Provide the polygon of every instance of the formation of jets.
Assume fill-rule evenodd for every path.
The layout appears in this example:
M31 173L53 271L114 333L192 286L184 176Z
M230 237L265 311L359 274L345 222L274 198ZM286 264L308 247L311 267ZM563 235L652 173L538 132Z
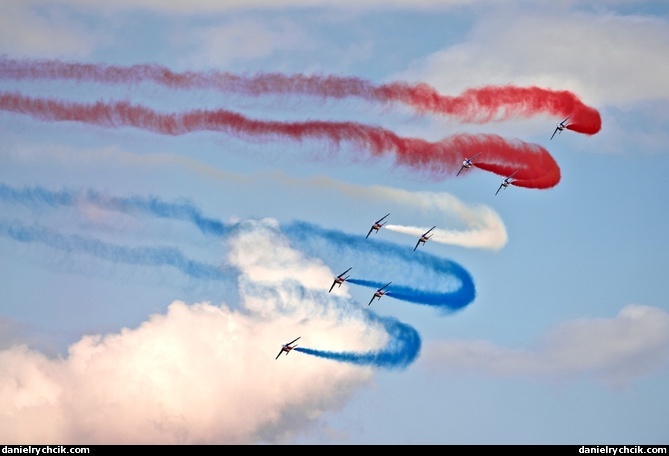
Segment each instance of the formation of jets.
M281 354L285 352L287 354L286 355L293 349L297 346L297 344L293 345L292 344L298 340L301 336L292 341L282 345L281 349L277 356L276 356L275 360L278 359Z
M367 306L371 305L372 302L376 297L379 301L381 297L387 293L387 290L384 289L389 286L392 282L388 282L387 284L382 287L377 289L370 300L370 301Z
M572 115L569 115L563 120L557 123L556 127L550 139L552 140L556 133L560 133L569 125L568 120L571 116Z
M418 240L416 245L413 250L415 251L420 244L425 244L429 239L432 235L433 234L428 234L437 226L433 226L433 227L421 235L421 236Z
M555 135L560 133L568 127L571 114L564 119L558 122L557 123L554 131L550 139L552 140ZM482 152L479 152L469 158L465 158L459 170L456 175L457 176L463 171L469 169L473 166L473 159ZM497 195L502 188L505 188L512 184L514 180L512 177L517 171L509 176L505 177L494 195ZM420 240L416 247L422 242Z
M512 184L514 180L512 177L516 174L517 170L515 172L508 176L503 179L500 185L495 194L496 196L502 188L505 188ZM473 165L472 159L481 153L479 152L471 157L464 160L461 167L456 176L460 174L461 171L471 168ZM414 250L422 243L424 244L429 238L428 233L436 227L434 227L422 235L415 247ZM565 128L565 126L559 127L560 131ZM561 124L567 120L566 118L563 122L557 125L563 125Z
M366 237L367 239L372 232L373 231L378 232L379 229L388 222L382 223L384 219L390 215L389 213L383 217L373 223Z
M389 213L379 219L374 221L366 236L367 239L372 232L378 232L387 222L383 221L391 214ZM349 267L348 269L335 277L331 286L328 292L332 291L335 285L341 286L350 276L346 274L353 268ZM567 128L571 114L564 119L556 124L556 128L551 136L550 140ZM387 287L393 282L389 282L376 290L367 306L371 305L374 299L378 300L388 292ZM282 345L280 350L275 359L278 359L282 353L288 353L298 345L294 343L301 338L299 337L289 342ZM463 171L469 169L473 166L473 159L482 152L478 152L470 157L464 159L460 168L456 175L457 176ZM431 232L437 227L434 226L420 236L413 250L415 251L421 244L425 244L432 236ZM519 171L517 170L503 179L495 194L496 196L501 189L505 189L514 182L513 176Z
M345 275L353 268L351 267L347 269L347 270L335 277L333 282L329 290L330 293L336 284L340 287L342 286L340 285L350 277Z

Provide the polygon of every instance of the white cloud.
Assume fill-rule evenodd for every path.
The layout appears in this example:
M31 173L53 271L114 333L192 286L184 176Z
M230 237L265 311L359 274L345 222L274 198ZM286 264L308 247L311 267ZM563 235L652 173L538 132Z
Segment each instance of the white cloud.
M71 346L66 357L53 359L20 344L0 352L0 440L9 444L152 444L242 444L262 442L280 442L317 420L326 410L341 407L354 391L369 382L373 369L315 358L295 351L275 361L280 345L300 335L302 345L319 349L360 351L384 345L388 335L365 322L357 312L341 308L343 293L332 299L321 291L333 274L318 261L300 257L288 247L271 222L253 223L232 242L234 262L247 273L240 282L241 310L234 310L224 304L172 302L165 314L154 314L137 328L126 328L114 334L87 335ZM319 282L317 292L310 291L316 277Z
M615 386L623 386L665 367L669 361L669 313L659 308L640 305L628 305L614 318L581 319L565 323L552 331L535 348L519 349L503 347L482 340L428 342L424 346L420 365L435 372L447 373L476 372L485 375L517 377L528 377L550 381L560 381L575 380L582 377L590 377L600 382Z
M351 1L348 7L373 8L433 8L443 11L455 6L468 8L477 15L474 27L463 41L425 57L420 57L398 78L428 82L444 93L456 94L468 87L495 84L533 85L574 91L590 105L612 104L620 105L636 101L669 97L669 62L664 56L669 43L669 28L666 20L656 16L624 15L601 11L607 3L597 2L600 11L594 13L577 12L578 2L562 3L543 2L529 6L521 2L489 2L485 0L456 0L445 2L435 0L383 2L379 0ZM0 35L3 51L15 54L85 56L103 37L86 29L85 23L76 21L63 10L39 0L25 2L11 0L0 5ZM194 29L188 36L177 38L188 41L198 48L185 64L197 66L228 66L233 59L265 58L278 51L312 49L317 46L298 24L285 20L268 22L246 18L221 26ZM79 0L62 0L56 4L74 7L85 17L85 13L106 14L106 10L143 9L183 14L218 13L240 10L266 10L295 7L345 8L343 3L313 0L295 0L278 3L264 0L222 2L215 0L198 0L191 2L150 0L110 2L94 2ZM607 2L614 7L626 2L614 2Z
M275 10L287 8L311 8L315 7L339 9L394 8L407 9L436 8L440 9L481 3L481 0L280 0L276 1L268 0L191 0L187 2L176 0L119 0L115 2L107 2L103 0L61 0L62 3L90 8L105 10L115 10L146 9L177 14L199 14L237 10L247 10L256 9ZM484 0L485 4L496 0Z
M413 63L404 77L430 83L443 92L456 94L466 88L487 85L514 84L520 86L536 86L572 91L579 95L586 104L595 105L607 104L620 105L640 100L669 98L669 61L665 57L669 41L669 27L666 20L655 17L623 16L612 14L590 14L550 9L539 12L527 12L514 8L509 10L495 9L494 13L483 15L466 40Z
M192 30L189 36L184 38L196 47L186 63L190 66L209 68L213 66L225 67L238 58L246 60L265 58L278 51L292 51L300 49L311 49L314 45L311 39L305 35L301 28L289 21L284 20L268 22L259 20L245 19L240 19L222 26L208 27Z
M29 3L21 0L7 0L0 3L0 53L6 53L18 55L26 54L33 56L56 57L83 57L89 55L101 37L97 36L80 24L56 10L44 10L39 13L32 9Z

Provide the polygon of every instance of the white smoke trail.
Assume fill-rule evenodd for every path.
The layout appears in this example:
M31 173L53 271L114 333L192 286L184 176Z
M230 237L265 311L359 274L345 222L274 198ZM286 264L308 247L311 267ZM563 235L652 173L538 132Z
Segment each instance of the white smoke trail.
M301 192L312 192L319 191L332 193L327 198L344 204L359 205L364 202L377 206L402 206L408 210L420 212L422 219L429 221L429 226L423 228L412 225L389 224L383 227L397 232L418 237L433 225L437 225L432 241L468 248L498 250L504 247L508 240L506 228L499 214L489 206L478 204L467 204L450 193L440 192L411 191L387 186L363 186L344 182L324 176L305 178L296 178L279 171L242 175L209 166L187 157L164 153L140 155L116 149L90 150L73 150L32 147L28 157L14 156L14 160L28 161L57 160L78 164L82 163L100 165L101 161L136 167L170 166L181 170L185 169L227 184L234 184L236 191L244 193L255 189L260 185L275 185L284 190L297 189Z

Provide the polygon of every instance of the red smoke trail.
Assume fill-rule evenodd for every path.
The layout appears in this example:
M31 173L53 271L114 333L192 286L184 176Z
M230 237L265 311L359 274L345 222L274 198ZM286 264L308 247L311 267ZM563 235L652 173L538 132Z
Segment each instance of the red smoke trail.
M519 169L514 185L532 188L548 188L557 185L560 179L559 167L549 153L540 146L519 141L510 142L497 135L456 135L437 142L429 142L421 139L401 137L390 131L379 127L352 122L307 121L303 122L286 122L255 120L227 110L193 110L178 114L161 114L146 107L125 102L97 102L93 104L76 103L44 98L31 98L15 93L0 92L0 110L25 114L44 121L73 121L113 128L129 126L167 135L180 135L196 131L218 131L241 137L269 140L273 138L297 140L312 139L328 140L338 146L345 141L352 143L360 150L370 152L372 157L394 152L397 165L419 170L436 178L455 173L460 167L462 158L483 151L476 163L476 167L505 176Z
M601 130L601 118L598 111L586 105L574 94L568 91L557 91L535 87L493 86L467 90L455 97L442 95L434 88L427 84L410 84L401 82L375 85L368 81L354 77L290 75L275 73L262 73L251 76L236 75L224 72L192 72L176 73L163 66L144 64L126 67L62 62L57 60L17 60L0 57L0 77L7 79L68 79L113 84L149 81L171 88L183 89L206 88L257 96L268 94L305 94L327 98L358 97L369 101L402 103L422 113L432 113L451 116L463 122L482 123L519 117L530 117L543 113L562 118L572 114L569 130L592 135Z
M597 133L601 128L601 118L598 112L594 108L583 105L575 107L569 123L566 128L573 131L591 135Z
M535 87L493 86L467 90L457 97L449 97L441 95L432 87L426 84L410 85L403 83L392 83L380 86L375 89L378 98L401 102L412 106L422 112L432 112L454 116L463 121L477 123L484 123L496 120L505 120L515 117L531 117L541 113L556 115L560 117L571 114L572 130L591 135L601 131L601 118L598 111L586 105L574 94L568 91L557 91Z

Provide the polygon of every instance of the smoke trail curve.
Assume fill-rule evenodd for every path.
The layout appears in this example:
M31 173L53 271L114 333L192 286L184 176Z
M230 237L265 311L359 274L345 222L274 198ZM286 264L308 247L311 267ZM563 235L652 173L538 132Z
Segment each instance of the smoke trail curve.
M0 200L22 204L33 209L67 207L75 207L82 203L126 214L143 215L189 221L203 233L217 235L223 237L245 227L236 224L228 225L204 216L198 208L189 203L170 203L154 198L129 197L123 198L106 196L91 190L79 193L64 191L55 192L39 187L18 190L0 183ZM73 253L86 253L111 261L156 266L167 265L175 267L190 276L202 279L221 279L224 273L221 269L186 259L177 249L161 248L128 248L77 235L64 235L48 228L26 225L19 222L5 222L0 220L0 234L21 242L40 242L54 248ZM322 358L348 363L394 369L406 368L418 357L421 345L419 333L413 328L392 318L378 316L372 312L365 312L366 317L383 325L390 338L384 349L365 352L336 352L296 346L296 351ZM290 237L295 244L302 244L306 237L328 242L327 233L312 225L301 222L290 226L286 231L297 230ZM403 297L397 292L396 298L410 301L421 294L432 295L433 300L445 298L437 293L426 292L406 287L408 295ZM428 261L437 261L427 255ZM331 248L340 249L336 243ZM387 245L383 254L387 256ZM366 244L371 247L378 243ZM361 252L366 256L371 253Z
M383 325L390 337L387 346L380 350L362 353L352 352L336 352L296 346L293 350L322 358L329 359L361 365L372 365L389 369L403 369L412 363L417 357L421 348L421 341L419 333L412 327L390 317L375 317Z
M390 281L394 282L386 295L407 302L434 307L445 313L451 313L462 309L475 300L476 292L474 282L468 271L456 262L445 259L423 252L413 252L410 247L377 240L370 242L363 235L356 235L323 228L313 224L301 221L296 221L284 226L283 230L299 249L313 255L325 254L345 264L356 264L356 270L364 270L378 278L373 279L353 277L346 280L350 283L376 289ZM429 283L433 288L427 290L417 288L410 283ZM399 280L407 281L411 284L402 284ZM388 279L383 281L377 279L382 276Z
M220 71L197 72L175 72L166 67L153 64L139 64L125 67L121 66L67 62L56 60L18 60L1 56L0 61L0 78L20 80L44 79L49 80L63 79L111 84L130 84L148 81L173 89L211 89L254 96L273 94L304 95L337 99L355 97L374 102L403 104L421 113L432 113L454 117L462 122L484 123L497 120L506 120L513 117L530 117L543 113L562 117L571 114L573 125L568 129L593 136L601 129L601 116L597 110L586 105L572 92L535 87L501 86L489 86L468 89L457 96L447 96L440 93L433 87L425 83L410 84L405 82L394 82L377 85L361 78L330 75L315 75L271 73L264 72L253 75L239 75Z
M217 131L240 137L267 140L274 138L295 140L314 139L327 140L339 147L345 141L357 146L359 151L368 151L371 155L357 158L378 158L387 153L394 153L396 165L425 173L435 179L455 174L460 168L462 157L484 152L474 165L479 168L505 177L516 171L514 186L544 189L557 185L560 180L560 169L548 151L541 146L517 140L509 141L497 135L487 134L472 135L460 134L432 142L417 138L402 137L384 128L353 122L339 122L317 121L293 122L266 121L249 118L241 114L226 110L193 110L178 114L161 114L147 107L126 102L97 102L93 104L60 101L56 99L27 97L17 93L0 92L0 110L28 115L43 121L71 121L111 128L128 126L166 135L180 135L197 131Z
M296 221L283 225L281 229L296 249L317 257L335 258L348 264L357 264L356 269L369 271L378 277L382 274L401 274L402 279L438 284L438 288L425 290L396 281L387 295L408 302L435 307L443 312L454 312L462 309L474 300L476 293L472 277L463 267L455 262L437 257L424 252L414 252L408 247L382 241L369 242L363 235L355 235L327 229L302 221ZM170 203L155 197L129 197L125 198L106 196L91 190L78 193L67 191L50 191L40 187L16 189L0 183L0 200L22 204L28 207L75 207L81 203L91 204L103 209L130 215L142 215L179 220L191 223L202 233L225 238L244 228L239 223L227 224L204 215L201 210L190 202ZM55 233L46 233L43 228L41 236L22 234L28 240L52 238L50 243L63 249L76 247L82 252L88 247L94 255L102 256L101 251L115 252L115 258L131 263L150 256L146 251L144 257L120 247L98 247L99 241L83 241L77 238L66 240ZM169 253L161 250L162 256L154 253L152 264L157 262L156 258L171 258L171 264L193 275L193 270L206 270L205 266L186 261L175 252ZM351 283L376 289L383 285L379 280L355 277L347 280ZM380 271L378 265L395 264L393 268L385 267L385 271ZM20 236L7 231L10 236L19 241ZM31 233L28 228L22 227L19 233Z

